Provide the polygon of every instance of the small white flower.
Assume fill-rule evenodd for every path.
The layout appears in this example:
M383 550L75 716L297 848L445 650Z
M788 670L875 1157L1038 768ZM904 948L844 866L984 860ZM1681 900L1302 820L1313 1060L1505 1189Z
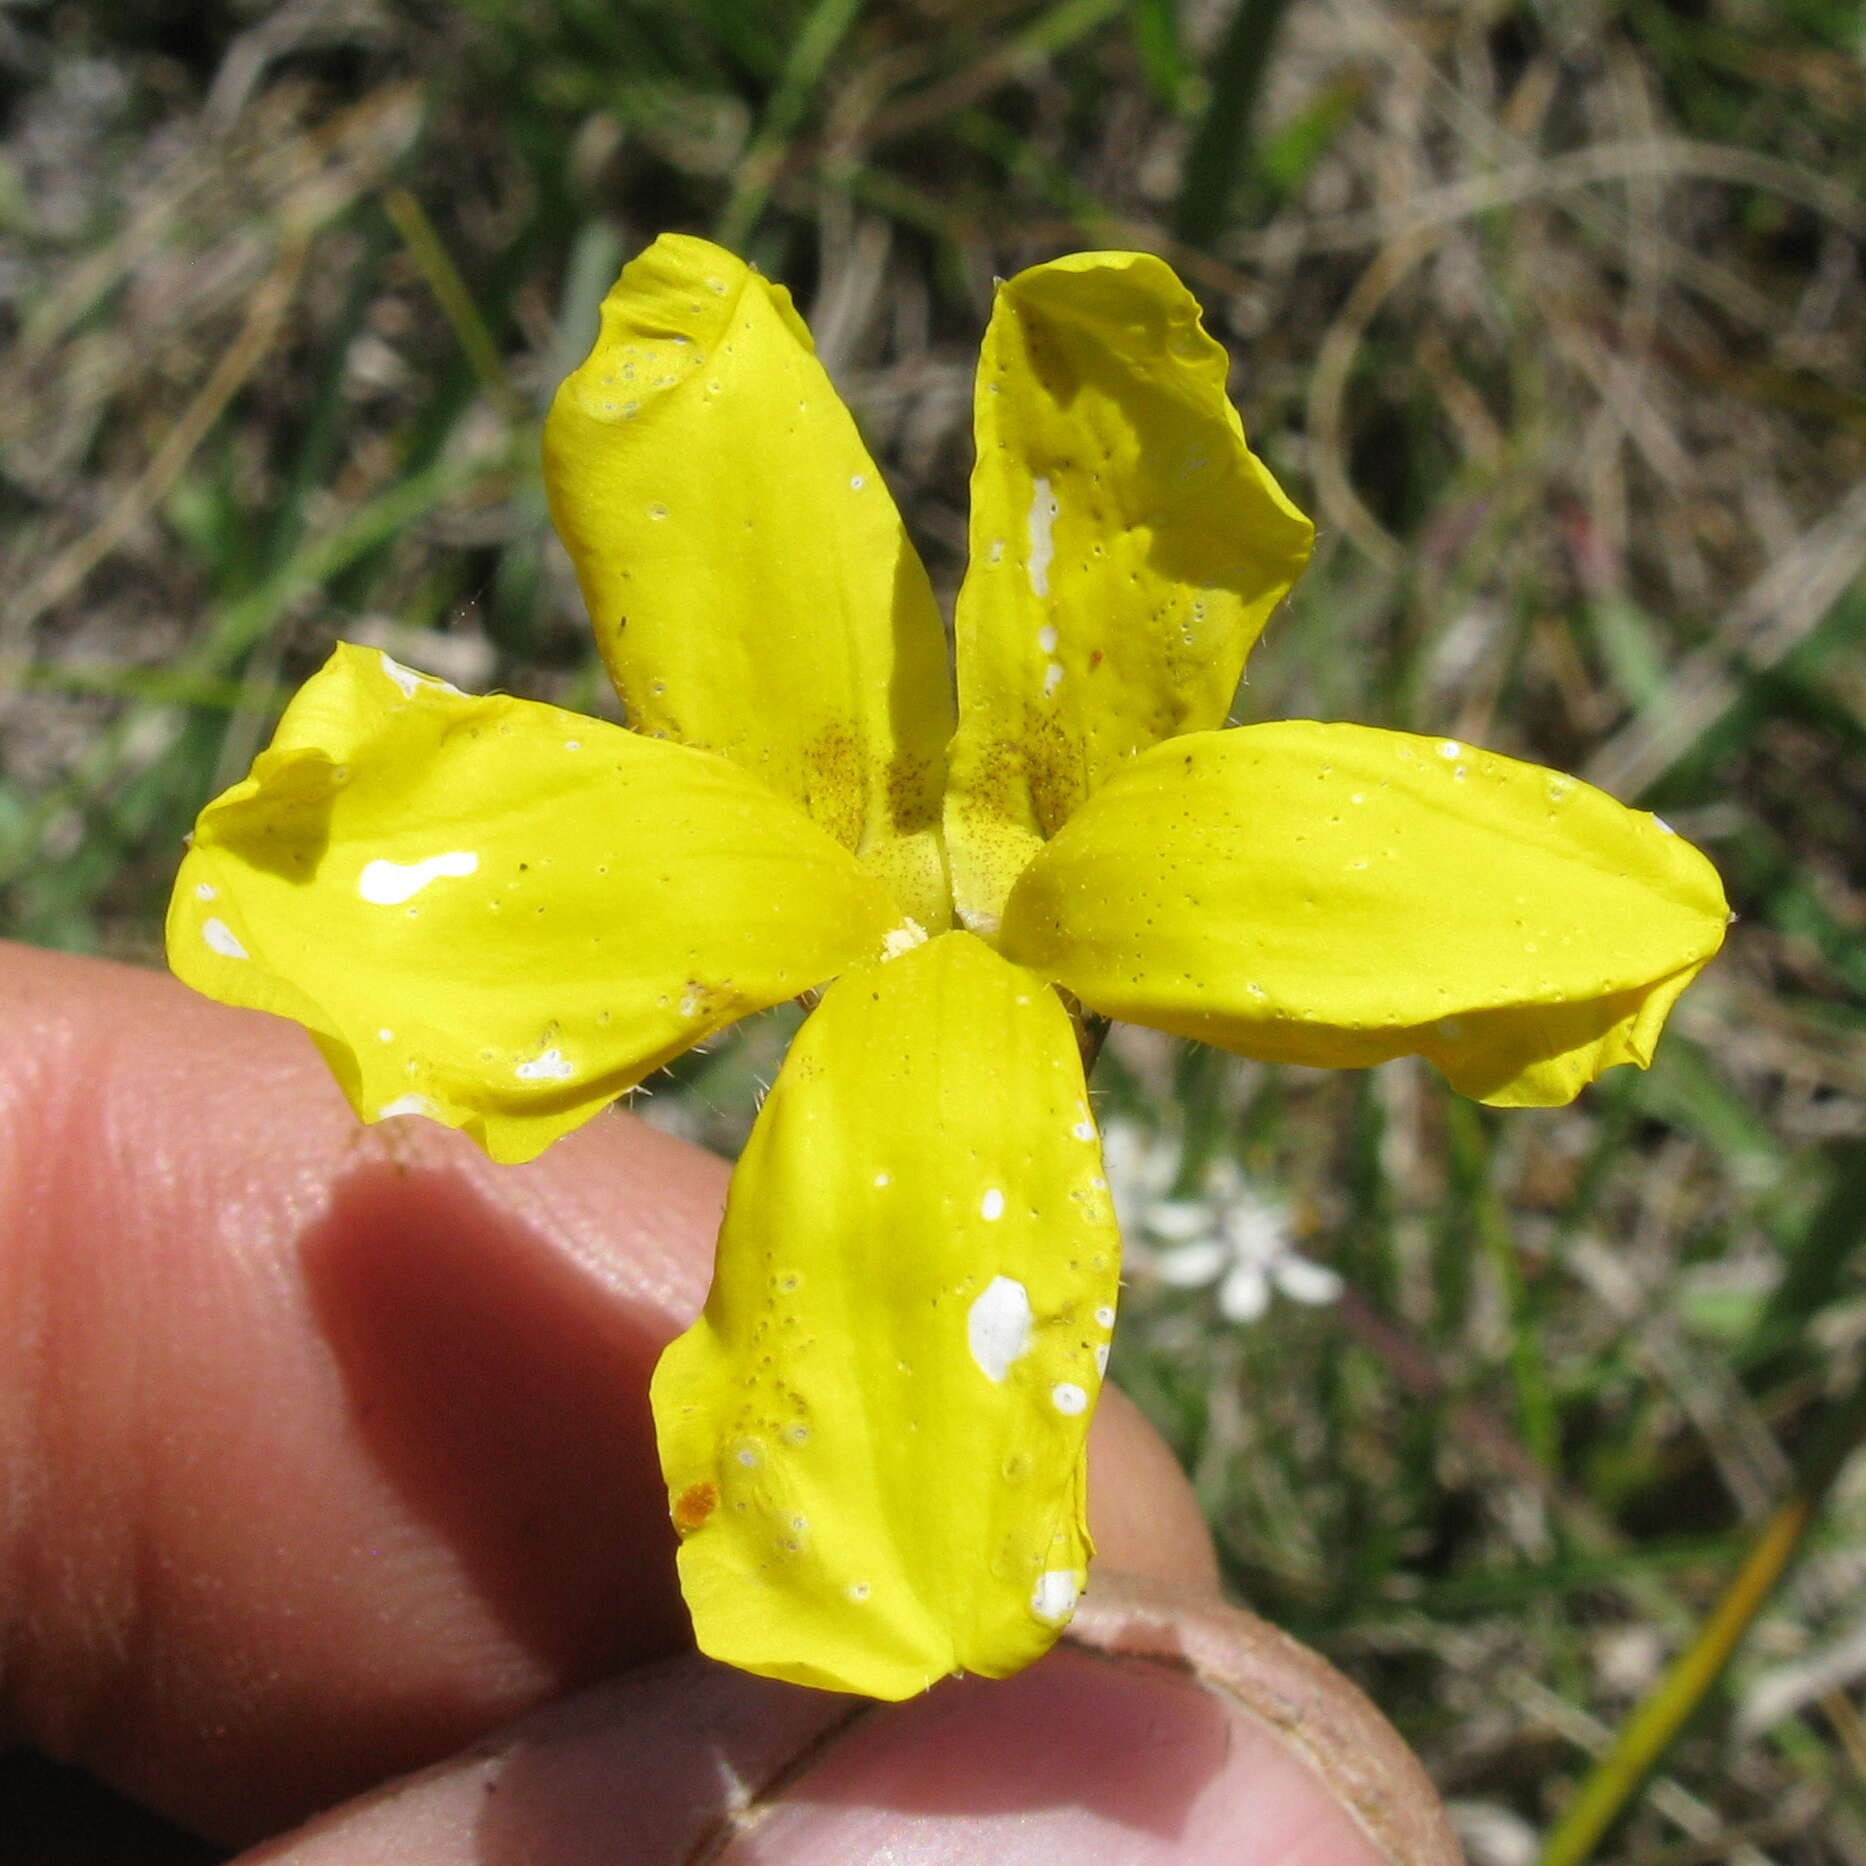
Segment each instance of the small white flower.
M1133 1121L1111 1116L1102 1123L1101 1136L1104 1171L1122 1231L1136 1235L1150 1227L1150 1217L1165 1201L1179 1173L1180 1151L1177 1143L1167 1136L1149 1133Z
M1192 1288L1217 1284L1217 1307L1228 1320L1242 1324L1262 1318L1276 1293L1306 1306L1321 1306L1339 1299L1344 1285L1337 1273L1294 1250L1287 1207L1255 1190L1231 1160L1219 1160L1208 1169L1195 1197L1164 1196L1177 1174L1177 1150L1169 1139L1143 1136L1129 1124L1118 1123L1104 1133L1104 1151L1111 1190L1136 1263L1172 1287ZM1167 1247L1153 1250L1142 1239L1155 1239Z

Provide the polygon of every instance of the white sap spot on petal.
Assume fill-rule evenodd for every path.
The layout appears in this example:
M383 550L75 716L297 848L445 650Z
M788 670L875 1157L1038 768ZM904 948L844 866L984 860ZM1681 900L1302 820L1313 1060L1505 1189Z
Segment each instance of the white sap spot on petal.
M1056 651L1059 641L1058 630L1052 625L1046 625L1038 630L1037 640L1040 651L1046 656L1053 655Z
M1436 749L1440 756L1448 760L1454 760L1463 756L1463 748L1459 742L1450 740L1440 741Z
M1086 1119L1075 1124L1071 1130L1073 1137L1080 1141L1091 1142L1095 1139L1095 1129L1092 1121Z
M218 918L210 917L202 924L202 939L211 950L229 959L246 960L251 956L226 923Z
M851 476L849 483L851 490L859 491L865 486L865 476L858 474Z
M998 565L1002 560L1006 542L1000 538L992 541L987 554L987 561L989 565Z
M1031 1599L1031 1608L1036 1617L1051 1623L1065 1622L1073 1615L1079 1596L1079 1587L1073 1570L1045 1571L1039 1578Z
M577 751L582 749L582 741L573 739L564 741L564 749L571 751Z
M407 698L413 698L422 687L430 687L443 692L459 695L460 690L447 681L420 673L403 665L385 652L379 651L380 662L383 672Z
M1115 1323L1116 1313L1113 1306L1104 1304L1097 1307L1094 1313L1094 1319L1098 1326L1105 1330L1112 1329Z
M896 958L926 942L928 936L925 929L909 915L902 924L885 935L882 946L881 957L884 962Z
M987 1221L994 1221L1002 1217L1005 1207L1005 1197L1003 1191L995 1187L987 1189L982 1198L980 1209L980 1216Z
M383 1120L405 1115L420 1115L432 1117L436 1114L435 1104L427 1097L417 1093L409 1093L379 1107L376 1119Z
M875 1175L872 1183L877 1188L885 1188L891 1184L891 1174L883 1170Z
M385 652L380 655L381 667L386 676L398 687L405 697L413 697L421 683L421 677L412 670L405 667Z
M217 890L210 884L206 882L196 883L194 892L197 898L203 901L211 901L217 897Z
M1052 662L1046 667L1043 689L1045 698L1052 696L1060 685L1064 677L1064 669L1060 663Z
M515 1073L520 1080L535 1081L544 1080L561 1081L572 1079L576 1072L575 1066L553 1046L533 1060L517 1065Z
M1061 1382L1051 1388L1051 1401L1056 1410L1066 1415L1073 1416L1083 1413L1088 1406L1088 1396L1084 1388L1072 1382Z
M970 1307L967 1318L968 1345L975 1363L994 1384L1002 1382L1011 1366L1028 1350L1033 1315L1026 1288L1016 1280L997 1275Z
M864 1582L858 1582L850 1585L846 1591L848 1600L858 1603L866 1601L870 1595L870 1585Z
M385 1027L378 1030L377 1034L379 1040L386 1043L393 1041L393 1030Z
M1110 1350L1108 1343L1098 1344L1094 1351L1094 1356L1099 1376L1106 1376Z
M371 860L362 870L357 885L358 894L367 902L380 905L399 905L409 900L434 880L442 877L465 878L478 871L479 857L474 852L456 851L438 855L410 864L400 864L384 859Z
M1027 569L1031 590L1041 599L1049 596L1049 569L1054 556L1053 524L1061 508L1052 493L1050 480L1043 475L1034 479L1033 495L1028 517L1029 547Z
M965 930L987 939L995 937L1000 927L999 915L991 912L959 905L956 909L957 916Z

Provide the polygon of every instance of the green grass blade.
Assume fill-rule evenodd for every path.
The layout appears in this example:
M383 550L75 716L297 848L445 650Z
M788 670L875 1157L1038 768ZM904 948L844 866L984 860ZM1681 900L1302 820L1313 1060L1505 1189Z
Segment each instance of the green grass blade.
M1213 67L1209 98L1187 159L1172 227L1181 242L1207 252L1228 221L1236 187L1250 151L1252 124L1281 22L1290 0L1239 0L1222 39Z
M796 39L751 146L743 160L729 200L718 221L717 237L721 244L736 250L743 244L764 210L783 155L836 51L863 8L863 0L818 0Z
M1598 1760L1557 1823L1541 1855L1540 1866L1582 1866L1629 1807L1688 1721L1705 1701L1800 1550L1828 1492L1852 1452L1866 1436L1866 1375L1862 1375L1850 1394L1830 1410L1810 1445L1793 1489L1774 1510L1754 1546L1689 1645L1627 1721L1611 1748Z

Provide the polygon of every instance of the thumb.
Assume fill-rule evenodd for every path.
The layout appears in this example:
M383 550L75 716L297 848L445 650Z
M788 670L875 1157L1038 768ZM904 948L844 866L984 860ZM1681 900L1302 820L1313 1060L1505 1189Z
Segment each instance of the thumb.
M1013 1680L952 1680L905 1704L884 1706L749 1678L691 1656L661 1663L531 1717L463 1756L336 1812L251 1858L250 1866L349 1866L358 1859L394 1859L406 1866L504 1866L547 1857L558 1866L669 1866L703 1859L717 1866L849 1866L881 1860L959 1866L1306 1866L1457 1866L1457 1848L1420 1768L1364 1698L1321 1661L1248 1615L1170 1585L1102 1579L1064 1645Z

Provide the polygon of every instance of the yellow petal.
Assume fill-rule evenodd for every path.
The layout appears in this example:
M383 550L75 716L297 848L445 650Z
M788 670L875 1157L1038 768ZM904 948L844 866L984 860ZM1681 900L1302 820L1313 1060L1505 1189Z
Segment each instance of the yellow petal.
M216 999L290 1016L309 1027L363 1120L416 1111L468 1131L498 1160L528 1159L661 1064L727 1022L812 987L852 958L872 958L898 913L881 886L795 808L722 760L546 706L505 697L470 698L367 649L344 645L296 697L251 774L204 810L179 875L167 925L170 964L186 982Z
M1201 327L1196 303L1167 266L1149 255L1092 252L1033 268L1000 287L980 362L969 562L956 616L960 720L947 825L956 899L966 924L987 930L1022 862L1127 758L1164 738L1223 724L1251 643L1306 561L1314 531L1247 447L1240 419L1225 395L1227 356Z
M714 1284L703 1317L664 1354L652 1394L676 1526L684 1533L679 1571L703 1651L762 1675L896 1700L959 1668L1001 1677L1046 1651L1071 1613L1091 1553L1083 1517L1083 1452L1117 1297L1118 1243L1071 1026L1053 990L959 932L839 979L801 1031L733 1178Z
M788 294L721 249L690 236L664 236L626 268L602 306L600 335L590 356L559 388L545 430L545 471L555 522L573 560L610 670L637 730L722 754L803 807L838 841L871 855L924 926L948 920L936 833L953 708L943 635L929 586L888 491L821 367Z
M1412 1052L1428 1057L1460 1091L1495 1104L1546 1105L1566 1101L1609 1065L1648 1062L1670 1004L1720 946L1729 913L1715 871L1701 854L1658 822L1573 779L1454 742L1342 725L1290 722L1187 737L1140 757L1089 802L1025 872L1006 910L1002 950L1064 983L1095 1009L1265 1059L1353 1067Z

